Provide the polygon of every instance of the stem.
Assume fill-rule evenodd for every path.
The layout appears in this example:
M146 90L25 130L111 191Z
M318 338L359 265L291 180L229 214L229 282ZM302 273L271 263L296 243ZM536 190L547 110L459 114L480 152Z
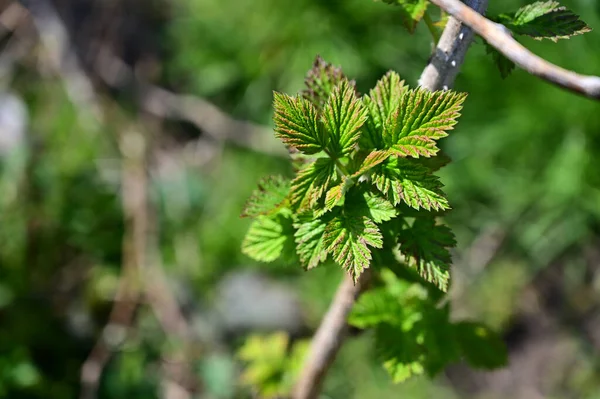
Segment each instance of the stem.
M355 286L350 276L345 275L328 310L314 336L306 358L303 365L302 371L292 394L292 399L317 399L326 375L338 352L347 334L348 327L347 318L351 311L355 301L365 289L371 278L371 270L367 269L362 273ZM452 84L473 36L468 34L471 29L462 30L459 22L457 29L455 21L452 17L445 28L440 40L448 42L448 48L456 50L461 62L455 66L451 67L453 58L448 57L438 60L432 59L421 76L420 85L424 88L432 91L442 84ZM466 0L467 4L483 13L487 7L487 0ZM429 67L438 68L446 73L439 72L430 76L426 74ZM447 73L451 68L454 73ZM439 42L438 49L443 44Z
M371 272L368 268L360 275L356 285L348 274L345 275L336 292L335 296L312 341L310 351L305 362L298 382L292 395L292 399L313 399L317 398L329 367L333 362L347 334L348 326L346 320L352 309L354 302L365 289L371 279Z
M432 19L430 14L429 11L426 11L423 17L423 19L433 39L435 46L439 42L440 38L440 34Z

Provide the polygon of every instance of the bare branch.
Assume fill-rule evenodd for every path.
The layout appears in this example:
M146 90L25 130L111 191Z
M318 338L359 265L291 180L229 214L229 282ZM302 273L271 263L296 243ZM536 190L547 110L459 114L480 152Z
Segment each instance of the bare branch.
M431 91L441 90L451 88L463 62L467 51L474 38L474 34L473 30L456 19L451 17L447 23L443 33L431 58L421 75L419 82L420 86ZM464 3L483 15L488 5L488 0L468 0Z
M371 273L368 269L360 275L356 286L349 274L345 274L343 280L338 288L332 303L322 321L312 341L309 353L303 367L302 372L292 396L293 399L312 399L317 398L326 374L345 338L348 330L347 319L355 301L369 283Z
M266 153L270 155L288 157L289 153L281 143L275 139L271 128L248 122L233 119L214 105L203 99L195 96L178 94L143 81L135 75L134 71L120 59L112 54L107 48L101 48L94 63L95 71L104 82L111 87L120 89L125 88L133 90L138 97L138 104L143 111L162 118L181 120L193 124L205 133L215 139L222 142L227 141L251 149L260 153Z
M458 0L430 0L435 4L458 20L470 27L501 53L517 65L533 75L541 78L551 83L581 95L600 100L600 77L581 75L555 65L532 53L514 39L508 29L502 25L489 20Z

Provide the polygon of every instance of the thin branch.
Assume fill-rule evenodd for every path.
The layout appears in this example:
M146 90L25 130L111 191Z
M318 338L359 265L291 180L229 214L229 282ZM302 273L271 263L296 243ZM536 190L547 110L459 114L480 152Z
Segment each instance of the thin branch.
M508 29L502 25L489 20L458 0L430 0L435 4L460 21L471 28L501 53L517 65L531 74L558 86L584 96L600 100L600 77L594 76L581 75L553 64L534 54L515 40Z
M455 18L451 17L448 21L442 35L432 56L428 64L423 71L419 80L419 85L422 87L432 91L447 89L452 87L455 79L463 63L466 52L473 40L474 32ZM487 10L488 0L469 0L465 3L482 14Z
M125 222L125 233L123 239L123 251L122 272L119 285L109 319L93 349L81 368L81 399L96 399L102 373L112 355L112 351L116 345L122 343L127 331L133 323L141 295L142 271L143 266L146 262L147 203L146 190L147 178L143 164L145 157L145 144L139 133L131 131L123 133L120 140L120 145L123 156L123 162L121 183L122 187L122 203ZM112 342L111 335L119 339L119 342Z
M179 94L141 80L128 65L104 47L100 49L94 63L95 71L105 84L113 88L120 89L126 88L136 93L140 109L152 115L167 119L181 120L192 124L211 137L221 142L227 141L243 147L249 148L257 152L282 157L289 157L289 153L281 143L274 139L271 128L245 121L235 120L210 102L196 96Z
M78 109L80 118L85 125L96 126L103 121L103 114L92 83L82 67L78 56L74 50L68 31L53 4L47 0L21 0L22 4L27 8L33 24L38 32L40 41L52 68L62 79L67 93L73 105Z
M348 274L344 274L344 279L340 284L331 305L328 310L312 340L310 350L292 396L293 399L310 399L317 398L328 369L333 362L348 332L347 318L351 311L355 301L365 289L370 280L371 272L367 269L360 276L356 285Z
M327 312L317 330L314 336L299 378L292 394L292 399L316 399L321 389L324 379L340 348L347 334L348 328L347 319L356 300L366 288L371 278L371 270L366 270L359 278L356 286L349 276L345 275L343 280L340 284ZM425 88L432 91L452 84L457 74L465 54L472 40L472 34L468 28L462 27L460 23L451 19L447 24L438 45L438 50L421 76L420 85ZM483 13L487 5L487 0L472 0L468 2L477 6ZM439 53L447 54L443 57L435 57Z

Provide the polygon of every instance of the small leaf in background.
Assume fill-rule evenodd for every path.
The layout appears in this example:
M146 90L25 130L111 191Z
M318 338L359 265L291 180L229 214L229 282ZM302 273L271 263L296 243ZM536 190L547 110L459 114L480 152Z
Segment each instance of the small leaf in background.
M383 243L381 234L374 222L366 217L358 217L350 215L341 215L336 217L327 224L324 235L324 244L328 252L331 253L335 261L346 270L350 273L355 282L363 271L369 267L371 259L371 250L367 247L381 248Z
M591 28L574 13L556 1L539 1L522 7L513 14L499 16L500 22L504 24L515 33L532 37L537 40L549 39L555 42L561 39L565 39L591 31Z
M250 336L238 351L238 357L247 364L241 376L242 383L255 389L261 398L272 399L289 396L298 374L309 343L305 340L295 341L291 347L288 335L283 332L277 332L266 336L256 335Z
M462 93L450 91L440 91L432 92L419 88L409 90L403 94L399 107L395 112L395 117L389 121L389 126L384 126L383 136L385 144L400 156L418 157L423 156L428 157L434 155L438 150L435 144L435 140L448 136L447 131L451 130L457 122L463 102L466 98L466 93Z
M381 134L384 124L398 108L403 94L407 89L403 81L395 71L390 71L379 80L374 88L370 90L369 94L363 97L363 101L368 111L368 117L365 124L365 128L360 140L361 149L378 149L383 148L382 134Z
M506 346L499 336L484 325L480 323L463 321L456 324L456 336L463 354L470 365L477 368L492 369L505 366L508 362L508 358Z
M290 181L280 176L269 176L271 177L264 178L259 182L257 190L254 191L248 200L241 216L244 217L255 217L259 215L266 215L277 211L289 194L290 186Z
M331 93L336 86L344 80L346 79L341 69L330 64L325 61L319 56L317 56L312 68L307 74L305 81L306 89L302 92L302 96L309 101L318 109L321 110L329 98Z
M302 210L307 210L313 208L330 187L332 181L336 178L335 165L334 161L329 158L319 158L314 162L307 165L297 173L297 177L291 182L291 200L292 204Z
M441 184L438 178L430 173L424 166L407 159L395 157L391 157L385 162L373 169L372 178L373 182L382 193L396 205L402 201L414 209L439 210L449 209L449 205L447 200L441 190Z
M323 123L329 134L330 139L328 144L328 148L332 154L341 157L349 154L354 148L360 136L360 130L366 119L366 111L353 86L345 78L339 85L334 88L327 102L324 107L322 115Z
M274 118L276 137L280 138L284 144L291 146L306 154L314 154L323 150L327 143L327 135L319 119L317 109L307 99L300 97L292 97L282 93L274 92Z
M415 268L418 272L425 280L434 284L442 291L447 291L450 278L449 269L451 261L451 256L448 249L455 246L456 242L453 233L447 226L436 224L434 217L420 217L415 219L414 223L408 228L401 231L398 240L400 244L400 250L408 266Z
M497 50L486 42L485 41L486 49L486 54L490 54L503 79L507 78L512 72L515 69L516 65Z
M259 215L252 223L242 243L242 252L246 255L257 261L270 262L274 261L280 257L284 251L285 246L290 243L293 232L291 228L291 219L281 215L277 215L270 217Z
M426 11L429 2L426 0L383 0L384 2L398 6L399 6L400 12L404 25L409 32L413 33L417 24L422 18Z

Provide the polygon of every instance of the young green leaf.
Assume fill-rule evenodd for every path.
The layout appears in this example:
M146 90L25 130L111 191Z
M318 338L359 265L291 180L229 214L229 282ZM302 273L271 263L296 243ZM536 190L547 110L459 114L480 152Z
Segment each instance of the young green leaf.
M524 6L511 15L503 15L499 17L500 21L515 33L532 37L537 40L548 39L556 42L560 39L565 39L591 31L591 28L576 15L565 7L561 6L558 1L537 1L537 2Z
M379 193L375 193L356 187L348 192L345 206L345 210L354 216L365 216L372 220L378 224L393 219L397 214L396 209L392 203L381 197Z
M400 250L407 265L416 269L417 271L425 280L434 284L442 291L447 291L450 278L449 269L451 261L451 256L448 248L455 246L456 242L451 231L447 226L436 224L434 218L421 217L416 219L411 226L402 230L399 235L398 240L400 244Z
M501 367L506 365L508 361L508 357L506 347L500 337L484 325L479 323L462 321L456 324L456 336L462 351L466 359L473 367L487 369L492 369Z
M271 177L264 178L259 182L257 190L254 191L246 203L244 210L241 216L244 217L255 217L259 215L266 215L274 213L281 207L285 205L284 203L290 191L290 181L280 176L269 176Z
M369 95L363 96L363 102L368 111L368 116L363 133L359 142L362 149L379 149L383 148L382 132L384 124L392 114L392 113L398 109L402 95L407 89L400 77L395 71L389 71L383 78L379 80L374 88L370 90Z
M242 253L258 261L267 262L273 262L281 256L285 246L291 239L291 219L278 215L271 217L259 215L252 223L242 243Z
M387 161L373 169L372 179L377 188L395 205L402 201L414 209L439 210L449 209L449 205L447 200L441 190L442 185L437 177L429 173L428 169L422 165L403 158L394 157L390 157Z
M369 171L376 166L387 160L392 154L392 152L388 150L381 150L377 151L373 151L367 155L360 165L359 169L351 177L358 177L363 174Z
M329 133L330 139L328 146L329 151L339 157L347 155L353 150L360 136L360 130L366 119L366 111L354 88L345 78L340 84L334 88L327 102L324 107L322 115L323 123Z
M305 81L306 88L302 93L303 97L312 103L317 109L321 110L329 98L331 93L335 87L339 85L342 81L346 79L341 69L330 64L325 61L319 56L317 56L312 68L307 74Z
M402 97L400 105L384 128L383 133L384 141L388 147L398 155L403 156L417 157L421 156L430 157L439 151L435 144L436 140L447 136L447 131L451 130L457 122L466 94L450 91L440 91L432 92L419 88L414 90L408 90Z
M422 18L426 11L428 4L428 0L382 0L387 3L399 6L400 12L401 17L404 25L409 32L413 33L417 24Z
M382 248L382 236L378 228L373 221L364 216L360 217L349 215L341 215L336 217L327 224L324 235L324 244L328 252L331 253L335 261L350 273L355 282L363 271L370 266L371 256L371 252L369 246L377 248Z
M327 134L319 119L318 112L316 108L307 100L301 97L292 97L282 93L274 92L274 105L275 111L274 118L276 137L280 138L284 144L291 146L306 154L314 154L323 150L328 142Z
M315 207L326 191L330 188L331 184L336 177L335 164L333 160L329 158L320 158L309 164L299 171L296 178L291 182L291 203L300 210L307 210Z
M295 241L297 245L297 253L303 266L308 270L314 268L320 263L324 262L327 256L327 253L324 246L324 242L323 238L326 226L326 222L321 219L313 219L310 217L301 217L299 222L293 225L297 229L295 235Z
M328 211L332 209L341 201L349 185L349 180L343 175L341 183L328 190L326 194L325 205L324 211Z

